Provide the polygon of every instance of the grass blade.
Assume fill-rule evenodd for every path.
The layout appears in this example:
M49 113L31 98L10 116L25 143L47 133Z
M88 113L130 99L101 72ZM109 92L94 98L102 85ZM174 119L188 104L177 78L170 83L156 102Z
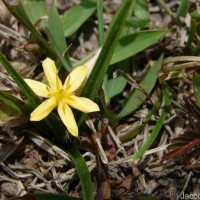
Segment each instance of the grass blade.
M84 22L93 14L96 9L96 0L85 0L85 1L76 6L75 6L66 12L61 19L63 27L65 37L69 37L70 36L77 31Z
M156 42L163 36L165 35L166 31L167 30L146 30L148 31L143 31L125 36L121 38L120 39L117 45L111 60L111 63L109 64L113 64L125 59L145 49Z
M48 37L55 51L55 52L62 63L64 68L69 72L71 71L72 67L69 56L67 50L67 46L65 38L63 31L63 29L57 9L54 3L53 3L51 7L50 12L48 18L48 27L46 30ZM65 53L65 57L63 56Z
M104 42L104 30L103 15L103 4L102 0L97 0L97 9L98 25L98 32L99 46L102 46Z
M200 106L200 75L196 73L197 74L194 74L193 80L193 84L195 96L196 102L199 108Z
M178 8L178 10L176 16L177 19L180 23L180 17L184 17L186 14L188 10L188 4L189 4L188 0L181 0L180 4Z
M123 29L124 24L131 8L134 2L134 0L124 0L124 1L121 6L117 12L111 25L110 26L106 40L98 57L94 67L82 92L82 96L84 96L92 100L96 97L98 91L101 86L102 83L105 75L107 71L115 48L117 44L118 39ZM79 126L84 118L84 115L82 115L79 121Z
M80 153L77 147L71 143L69 142L67 145L67 149L70 154L73 158L74 163L78 173L80 180L82 188L83 198L85 200L92 200L94 199L93 192L93 188L90 174L87 166L84 159Z
M153 143L159 133L160 129L161 129L163 124L164 124L168 111L167 110L170 104L170 92L166 85L163 88L163 92L165 101L164 105L163 110L160 117L157 122L152 132L145 143L144 144L139 150L137 153L135 153L132 159L135 160L136 160L143 156L143 155L150 147Z
M47 16L48 11L48 7L46 3L45 4L45 0L23 0L21 1L24 9L29 19L33 25L42 17ZM44 27L46 21L43 20L41 26L39 27ZM36 11L37 9L37 13Z
M196 30L196 19L191 19L191 24L189 32L189 36L185 46L185 51L188 52L189 52L191 45L195 36Z

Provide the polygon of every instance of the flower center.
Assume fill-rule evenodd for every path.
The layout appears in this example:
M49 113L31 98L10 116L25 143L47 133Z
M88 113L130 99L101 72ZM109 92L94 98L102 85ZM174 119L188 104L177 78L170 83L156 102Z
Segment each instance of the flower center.
M55 91L51 89L53 88L48 87L48 89L47 89L49 93L50 94L48 94L50 98L55 97L57 101L57 103L58 103L64 99L66 99L70 98L71 94L72 95L74 94L72 93L68 90L62 90L64 89L57 90Z

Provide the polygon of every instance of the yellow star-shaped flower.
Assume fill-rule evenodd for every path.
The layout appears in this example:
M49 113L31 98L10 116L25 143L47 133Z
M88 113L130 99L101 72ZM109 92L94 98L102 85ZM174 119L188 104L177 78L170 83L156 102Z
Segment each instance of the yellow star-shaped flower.
M92 101L86 98L76 96L75 93L82 83L85 78L87 70L86 66L81 66L74 69L65 80L64 85L62 85L61 81L58 76L58 72L55 65L55 62L49 58L46 58L42 63L45 75L48 81L48 85L31 79L25 79L26 82L37 95L42 97L49 98L41 103L31 114L30 121L39 121L43 119L48 116L51 111L56 107L57 107L58 112L61 119L67 128L70 133L74 136L78 136L78 128L72 111L70 107L71 107L86 113L92 112L99 111L98 105Z

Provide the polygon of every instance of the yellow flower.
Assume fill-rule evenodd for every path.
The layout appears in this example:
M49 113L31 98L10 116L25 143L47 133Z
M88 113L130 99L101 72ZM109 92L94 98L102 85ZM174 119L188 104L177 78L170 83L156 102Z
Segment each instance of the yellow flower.
M31 114L30 121L39 121L43 119L48 116L51 111L57 106L58 113L61 119L67 128L70 133L74 136L78 136L78 128L74 116L70 107L71 107L86 113L92 112L99 111L99 108L97 104L88 99L83 97L79 97L75 95L76 90L80 87L85 78L87 70L86 66L81 66L74 69L65 80L64 84L63 86L60 79L59 79L57 70L54 61L47 57L42 63L45 75L48 81L48 85L31 79L25 79L26 82L37 95L43 97L48 98L35 109Z

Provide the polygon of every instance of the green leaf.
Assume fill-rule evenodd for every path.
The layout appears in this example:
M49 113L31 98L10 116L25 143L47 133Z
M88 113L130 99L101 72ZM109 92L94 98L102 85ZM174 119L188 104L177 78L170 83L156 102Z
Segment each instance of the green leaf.
M84 96L92 100L94 100L103 81L105 75L107 71L115 48L117 44L118 39L123 29L124 25L125 22L130 10L132 7L134 0L124 0L122 4L115 15L115 16L109 29L106 40L103 46L99 55L92 71L82 92L82 96ZM79 124L80 125L84 117L83 114L80 119Z
M48 193L38 193L34 194L28 194L22 197L17 198L16 200L48 200L46 199L51 200L82 200L79 198L72 197L65 195L60 195Z
M42 17L43 17L47 16L48 10L47 3L46 5L45 0L23 0L20 2L22 2L24 10L25 10L26 14L33 25ZM43 27L45 26L45 22L46 20L44 21L43 19L43 23L40 25Z
M196 102L199 108L200 106L200 75L196 73L195 72L193 79L193 83L194 91Z
M132 158L134 160L136 160L143 156L146 151L150 148L160 131L162 127L165 122L166 117L168 113L168 109L170 104L170 93L169 89L165 84L163 88L164 99L165 103L164 104L163 110L160 117L157 122L150 135L147 139L147 140L141 148L136 152Z
M147 97L145 94L138 90L134 90L130 96L120 112L117 116L119 118L121 118L128 115L137 109L143 104ZM145 90L147 94L150 94L157 80L157 74L160 69L162 65L163 59L163 54L158 60L148 71L140 83L139 86Z
M116 47L110 64L113 64L125 59L145 49L156 42L163 36L165 35L166 31L167 30L149 30L147 31L143 31L125 36L121 38L120 39Z
M7 105L3 103L0 103L0 120L7 121L13 118L18 117L19 117L20 113L20 112L12 107Z
M127 80L122 76L118 76L115 78L109 78L110 75L112 77L115 72L119 69L126 73L129 73L131 67L130 64L129 60L124 60L120 62L115 64L114 66L110 66L108 72L108 76L106 73L104 80L103 86L102 86L104 90L105 96L107 100L121 93L124 89L127 83Z
M65 59L65 58L61 52L60 51L58 46L57 45L55 40L51 34L48 28L46 28L46 32L49 40L51 42L52 46L54 49L58 58L62 64L66 71L70 72L72 68L71 65L71 61L70 63L69 58L67 54L65 55L67 55L67 59ZM58 71L60 69L59 67Z
M198 10L194 10L194 11L190 13L191 17L195 19L200 19L200 12L199 14Z
M103 15L103 0L97 0L97 9L98 25L98 32L99 46L102 46L104 41L104 30Z
M190 49L192 43L195 36L196 30L196 19L191 19L191 23L189 32L189 36L185 46L185 50L187 53Z
M148 9L148 5L146 0L136 0L136 1L133 8L135 16L138 18L143 19L149 19L150 17L149 11Z
M82 188L83 198L85 200L94 200L93 189L90 173L84 159L80 153L77 147L71 143L69 142L68 141L67 148L67 149L70 154L71 155L78 173L80 180Z
M76 6L72 7L72 8L65 12L61 20L62 22L65 37L69 37L70 36L77 31L86 20L93 14L96 9L96 0L85 0L85 1Z
M188 0L181 0L180 4L177 11L176 17L178 21L180 21L180 17L184 17L186 14L188 10L188 5L189 7L188 3L189 4Z
M153 108L149 111L147 115L144 119L142 124L137 126L137 127L132 130L129 132L124 136L119 139L123 142L122 143L130 142L129 141L138 134L142 132L144 129L146 125L151 118L152 115L158 110L161 103L161 98L159 98L159 100L154 104Z
M64 36L63 29L61 22L60 17L58 13L57 9L54 3L51 6L51 8L48 17L48 27L51 34L55 41L56 45L61 53L64 54L64 53L67 49L66 41Z
M113 79L107 80L106 89L106 96L107 98L111 98L121 93L124 89L127 83L126 79L121 76L120 76L118 77L117 77Z
M47 34L50 41L56 53L63 65L65 69L69 72L71 71L72 67L67 51L67 46L64 34L63 29L57 9L54 3L53 3L51 7L50 12L48 18L48 27ZM65 53L65 57L64 59L64 55Z
M134 18L130 18L132 19L128 19L126 23L126 24L128 27L137 28L144 28L150 23L150 19L146 19Z
M5 92L0 90L0 100L5 104L12 109L16 110L18 113L23 112L23 110L24 106L23 106L22 102L18 101L20 100L15 97Z

